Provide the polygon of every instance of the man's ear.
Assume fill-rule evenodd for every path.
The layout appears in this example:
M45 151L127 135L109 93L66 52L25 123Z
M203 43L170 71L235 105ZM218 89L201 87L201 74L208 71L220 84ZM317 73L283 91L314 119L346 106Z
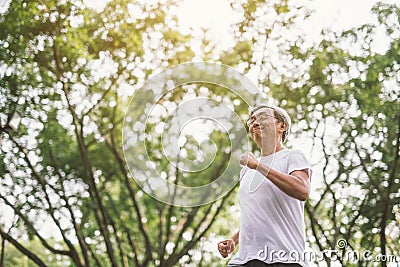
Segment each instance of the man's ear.
M287 130L288 124L284 122L281 122L280 129L283 133L285 130Z

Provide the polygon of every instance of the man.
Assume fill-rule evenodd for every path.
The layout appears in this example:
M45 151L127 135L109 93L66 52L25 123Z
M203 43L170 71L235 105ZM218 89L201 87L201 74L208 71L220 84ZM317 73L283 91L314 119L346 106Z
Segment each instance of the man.
M311 168L309 162L301 151L285 149L283 143L286 139L290 130L291 121L286 111L279 107L264 105L259 105L252 110L248 123L249 134L261 150L261 156L259 160L250 152L246 152L241 158L240 163L243 167L240 173L240 183L239 192L241 213L239 230L231 238L218 243L218 250L224 258L234 251L235 246L239 245L238 251L229 262L228 267L243 266L249 267L268 266L308 266L305 255L304 201L308 198L310 190Z

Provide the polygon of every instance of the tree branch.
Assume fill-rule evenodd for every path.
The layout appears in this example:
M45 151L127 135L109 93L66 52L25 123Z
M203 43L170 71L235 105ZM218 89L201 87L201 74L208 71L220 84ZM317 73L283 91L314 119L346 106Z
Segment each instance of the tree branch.
M19 251L25 255L30 259L36 264L40 267L47 267L47 265L35 254L31 252L27 249L15 239L5 232L4 232L2 228L0 226L0 236L4 239L8 241L16 247Z

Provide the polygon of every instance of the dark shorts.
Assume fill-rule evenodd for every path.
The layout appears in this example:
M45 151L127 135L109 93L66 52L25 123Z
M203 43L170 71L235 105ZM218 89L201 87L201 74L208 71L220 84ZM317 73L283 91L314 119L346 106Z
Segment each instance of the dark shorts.
M228 266L226 267L300 267L302 266L296 263L278 263L268 264L258 260L252 260L242 265L234 265L228 264Z

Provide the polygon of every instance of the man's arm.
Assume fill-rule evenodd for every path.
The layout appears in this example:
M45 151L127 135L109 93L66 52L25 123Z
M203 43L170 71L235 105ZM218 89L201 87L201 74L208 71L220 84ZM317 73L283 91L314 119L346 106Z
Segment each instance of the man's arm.
M232 237L231 239L234 241L235 245L238 245L239 241L239 236L240 228Z
M260 163L257 170L261 173L266 177L286 194L299 200L303 201L307 200L310 190L310 181L309 176L306 170L298 170L294 171L289 174L283 173L270 168Z
M287 174L277 171L259 162L255 156L252 153L248 152L242 156L241 161L240 161L242 165L247 165L249 168L257 170L267 178L285 193L290 196L295 198L301 201L305 201L309 195L311 185L310 184L310 178L306 169L304 170L297 170Z

